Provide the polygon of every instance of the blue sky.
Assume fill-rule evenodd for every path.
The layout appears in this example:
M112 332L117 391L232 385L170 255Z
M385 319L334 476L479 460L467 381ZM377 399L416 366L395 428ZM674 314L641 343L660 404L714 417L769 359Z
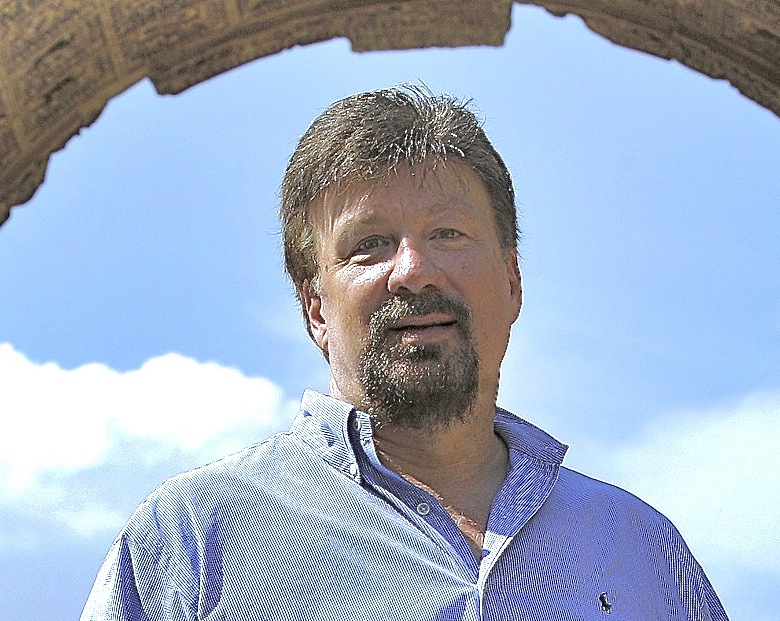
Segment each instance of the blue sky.
M577 18L555 19L540 9L516 6L505 47L353 54L343 39L296 49L249 64L172 97L159 97L145 80L110 102L99 119L52 158L44 186L0 228L0 407L0 621L57 621L78 616L103 556L132 509L163 479L286 428L304 387L327 388L327 368L306 335L282 270L275 210L282 171L299 135L327 104L350 93L420 79L433 89L473 98L514 175L521 217L526 303L503 367L500 403L570 444L569 466L630 489L675 521L721 595L733 620L769 621L780 618L780 329L780 119L740 95L730 86L669 62L614 46L588 31Z

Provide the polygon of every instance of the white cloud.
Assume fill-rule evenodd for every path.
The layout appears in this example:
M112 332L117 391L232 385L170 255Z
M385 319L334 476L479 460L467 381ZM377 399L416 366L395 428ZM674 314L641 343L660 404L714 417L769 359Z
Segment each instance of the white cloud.
M88 506L78 509L60 509L55 512L55 518L75 533L83 537L88 537L101 531L116 532L117 527L123 523L127 517L122 512L97 506Z
M601 458L594 453L589 458L599 459L607 478L630 490L660 510L676 524L703 565L746 569L754 572L780 574L777 560L780 550L780 394L756 394L748 397L738 404L700 412L678 412L660 418L647 427L636 443L600 452Z
M52 518L80 533L116 526L117 514L79 493L70 478L105 464L125 446L132 445L135 456L147 466L162 462L175 454L186 454L197 462L206 461L265 437L271 431L287 425L296 405L285 399L281 389L265 378L244 376L240 371L213 363L203 363L173 353L148 360L141 368L121 373L100 364L89 364L67 371L53 363L35 364L8 344L0 344L0 412L3 416L0 437L0 503L30 512L48 511ZM127 463L128 473L140 464Z

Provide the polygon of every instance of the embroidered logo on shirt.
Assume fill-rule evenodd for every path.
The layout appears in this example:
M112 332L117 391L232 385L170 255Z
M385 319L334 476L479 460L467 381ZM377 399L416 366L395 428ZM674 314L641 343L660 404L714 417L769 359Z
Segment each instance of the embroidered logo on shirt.
M612 605L609 600L606 592L602 592L598 597L599 603L601 610L607 614L610 614L611 612Z

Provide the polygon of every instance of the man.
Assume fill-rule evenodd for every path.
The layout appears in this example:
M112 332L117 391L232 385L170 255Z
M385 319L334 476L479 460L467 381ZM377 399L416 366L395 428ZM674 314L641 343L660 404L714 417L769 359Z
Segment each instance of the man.
M465 104L409 87L358 94L331 105L302 136L285 174L281 204L286 266L300 301L307 329L330 364L329 397L307 390L291 430L210 465L167 481L138 509L115 542L96 581L81 619L477 620L579 620L604 618L632 620L726 620L726 615L707 578L670 522L629 493L561 467L565 447L537 428L496 406L500 365L522 304L522 282L515 252L518 238L512 181L504 163Z

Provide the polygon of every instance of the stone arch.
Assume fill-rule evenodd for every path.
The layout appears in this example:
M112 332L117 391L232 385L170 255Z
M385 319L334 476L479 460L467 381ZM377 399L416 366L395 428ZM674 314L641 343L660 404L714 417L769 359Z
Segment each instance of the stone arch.
M49 157L82 128L92 124L110 99L148 75L160 94L175 93L249 61L295 46L346 36L355 51L420 48L434 46L501 45L510 27L512 0L140 0L112 3L89 0L11 0L0 7L0 224L8 217L11 207L28 201L43 181ZM726 79L746 96L780 116L780 4L775 0L588 0L519 2L540 6L557 15L578 14L592 30L618 44L679 62L712 78Z

